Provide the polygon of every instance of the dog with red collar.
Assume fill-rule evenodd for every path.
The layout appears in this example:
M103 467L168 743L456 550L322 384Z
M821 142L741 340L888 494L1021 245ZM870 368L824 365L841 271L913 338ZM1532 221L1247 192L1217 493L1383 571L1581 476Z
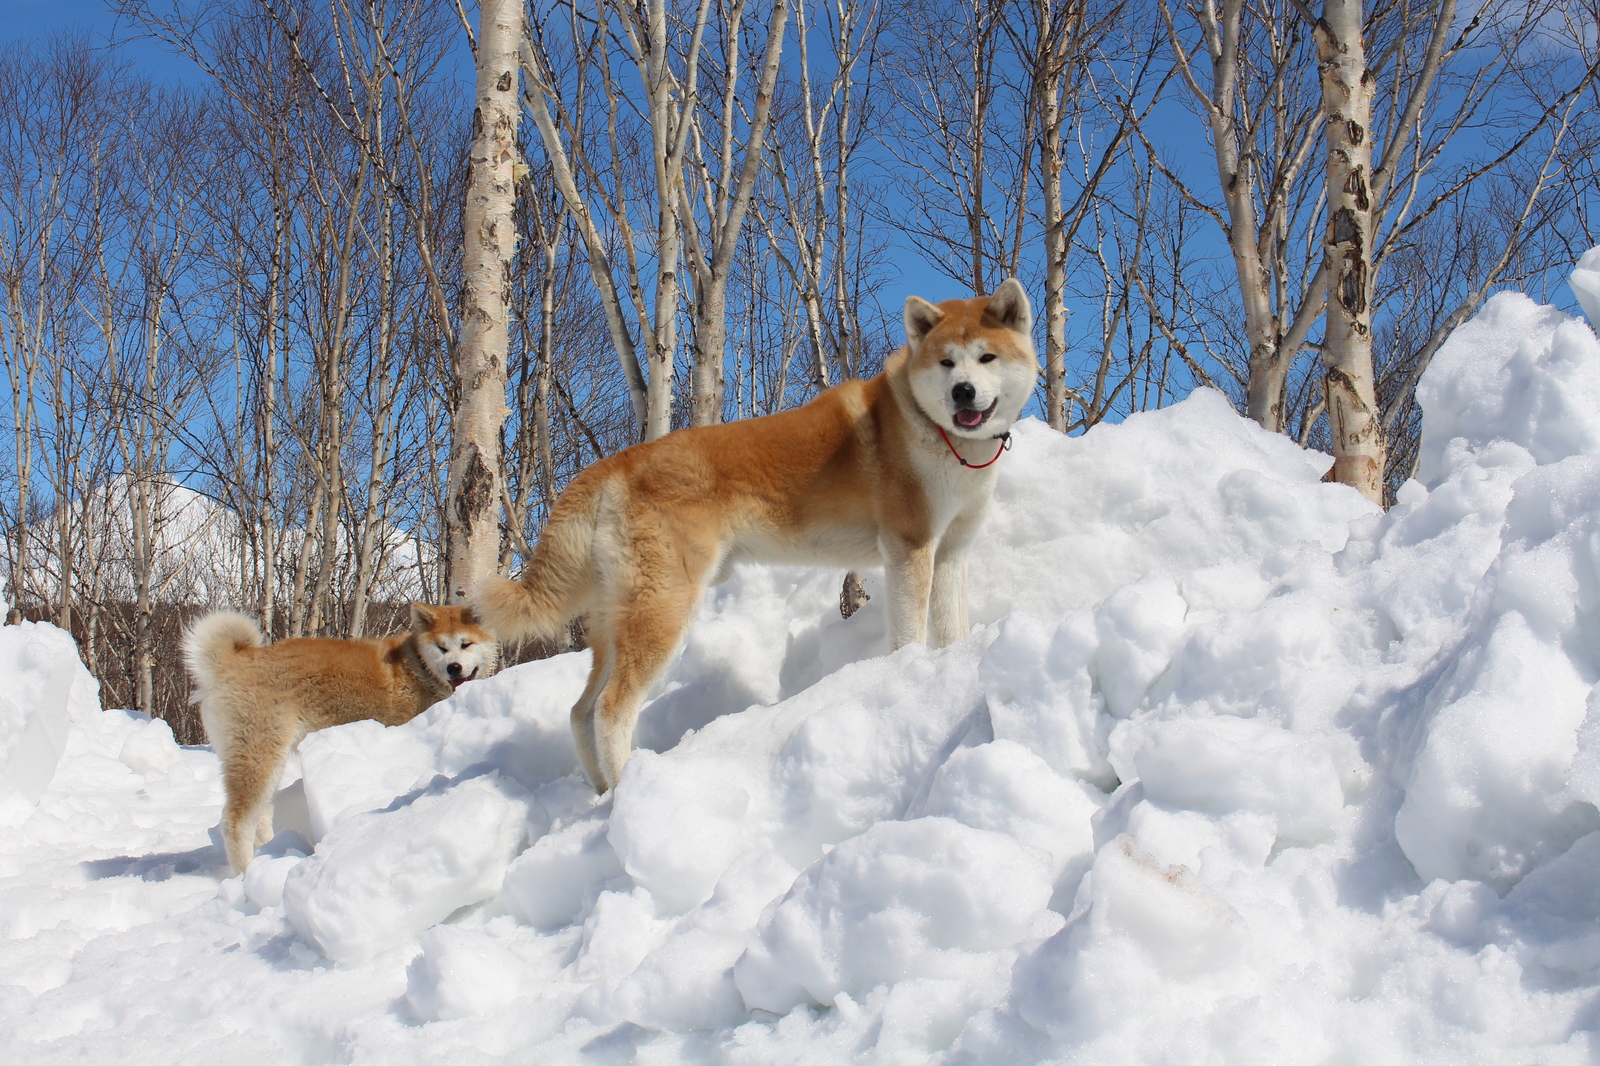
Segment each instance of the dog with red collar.
M875 379L846 381L794 410L734 423L685 429L599 460L578 475L560 497L520 579L488 578L468 597L481 621L501 639L560 635L569 619L585 612L594 658L588 685L571 713L578 752L590 780L600 793L614 787L629 756L635 723L645 696L679 644L704 587L725 578L738 562L811 563L854 569L882 565L887 579L891 645L918 642L942 646L967 635L967 550L989 506L1000 454L1038 376L1030 303L1020 283L1011 278L992 295L937 303L911 296L903 311L907 341Z

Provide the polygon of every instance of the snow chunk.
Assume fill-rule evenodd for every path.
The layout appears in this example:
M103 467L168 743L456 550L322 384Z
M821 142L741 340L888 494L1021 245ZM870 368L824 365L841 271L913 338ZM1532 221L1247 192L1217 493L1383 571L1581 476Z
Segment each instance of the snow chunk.
M313 844L322 841L333 828L352 815L384 808L398 796L433 778L435 750L410 729L387 727L374 720L363 720L313 732L302 740L299 747L305 801L308 809Z
M525 964L513 953L479 931L440 924L421 935L422 952L407 966L406 1000L420 1020L429 1021L460 1019L493 1012L510 1004L521 994Z
M122 746L118 756L119 760L135 772L147 776L151 774L164 772L181 758L181 753L168 723L161 719L150 719L132 732Z
M508 864L523 838L528 811L527 801L509 795L498 775L491 774L432 788L396 809L353 816L338 826L319 845L314 855L291 871L282 891L286 915L300 935L334 961L353 965L419 934L460 908L487 899L498 891Z
M971 827L1003 833L1052 856L1052 872L1055 877L1080 861L1085 870L1094 848L1090 820L1100 806L1083 787L1056 774L1041 757L1014 741L998 739L990 743L958 750L940 767L920 812L925 815L950 817Z
M608 830L608 840L633 882L647 888L666 913L681 914L709 898L723 872L747 845L745 832L753 791L760 788L746 762L732 753L694 751L672 760L641 749L631 758L619 783Z
M1172 810L1191 810L1218 817L1241 811L1273 817L1282 843L1309 844L1329 837L1344 806L1344 793L1332 756L1325 745L1259 720L1219 716L1146 722L1121 726L1113 737L1113 761L1121 767L1123 779L1141 781L1144 798Z
M1015 609L1050 618L1071 609L1093 607L1120 588L1154 572L1175 580L1204 567L1261 559L1306 542L1334 552L1344 545L1350 520L1377 510L1355 490L1320 482L1332 460L1239 416L1223 394L1203 387L1182 402L1161 410L1133 414L1120 424L1103 423L1081 436L1067 438L1034 419L1023 420L1012 430L1016 445L1001 463L993 503L980 546L971 556L971 615L978 622L996 621Z
M1099 640L1091 611L1077 610L1056 621L1047 621L1019 611L1005 618L979 666L995 740L1012 740L1036 752L1056 773L1110 786L1114 779L1105 751L1112 720L1104 711L1104 697L1097 691L1090 669Z
M1471 646L1429 699L1434 709L1423 749L1415 759L1395 823L1395 837L1422 879L1478 880L1504 892L1539 863L1565 850L1579 837L1600 827L1600 815L1590 803L1574 803L1563 787L1577 750L1576 733L1584 719L1589 687L1559 650L1537 638L1520 612L1503 615L1492 625L1486 644Z
M500 903L524 921L538 929L556 929L575 921L598 892L600 886L625 873L607 834L607 821L599 814L574 821L541 836L508 867L501 888Z
M1028 935L1031 920L1047 905L1051 892L1051 866L1043 854L1000 834L974 829L947 818L922 818L907 822L883 822L839 845L803 873L786 895L765 914L750 944L734 968L734 979L746 1005L782 1014L803 1003L829 1004L842 992L858 999L875 987L914 977L959 977L970 970L972 955L1008 948Z

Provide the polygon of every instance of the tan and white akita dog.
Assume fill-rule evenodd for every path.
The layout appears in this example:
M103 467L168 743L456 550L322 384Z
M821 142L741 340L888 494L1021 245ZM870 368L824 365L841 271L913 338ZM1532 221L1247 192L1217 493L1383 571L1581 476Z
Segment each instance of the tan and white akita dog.
M796 410L729 424L681 430L595 462L569 483L519 580L486 578L469 598L479 618L502 639L557 635L568 619L586 611L594 661L586 688L571 712L577 750L590 781L602 793L616 785L628 756L642 699L677 647L705 584L725 578L736 561L809 562L852 568L885 566L892 646L929 641L940 647L967 635L966 553L989 504L1000 453L1038 375L1029 302L1019 282L1011 278L991 296L932 304L914 296L905 303L906 342L875 379L843 382Z
M218 611L201 618L184 635L183 654L194 683L206 733L221 762L226 797L221 827L228 859L235 872L244 871L257 847L272 838L272 801L288 750L314 730L370 718L387 725L403 724L450 695L461 683L493 673L499 653L495 640L466 607L411 604L411 630L378 639L291 638L266 646L258 624L248 616Z

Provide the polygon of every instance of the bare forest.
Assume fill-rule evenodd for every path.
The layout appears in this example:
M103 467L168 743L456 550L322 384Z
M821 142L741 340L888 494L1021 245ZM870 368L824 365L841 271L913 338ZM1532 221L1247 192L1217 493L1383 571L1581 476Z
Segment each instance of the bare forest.
M671 430L792 408L843 378L873 374L901 340L900 303L910 290L934 299L987 291L1018 275L1035 301L1043 376L1032 412L1069 435L1215 387L1264 427L1330 453L1331 475L1386 503L1414 469L1420 417L1413 388L1445 337L1502 285L1565 302L1565 269L1600 238L1600 95L1596 0L982 0L538 0L459 5L406 0L112 0L121 36L156 42L185 74L160 79L88 34L7 41L0 56L0 350L7 387L0 466L0 596L13 614L69 628L103 687L102 701L166 717L184 743L202 742L175 647L183 623L223 605L260 615L273 636L387 633L410 600L449 600L490 565L512 570L565 482L592 460Z

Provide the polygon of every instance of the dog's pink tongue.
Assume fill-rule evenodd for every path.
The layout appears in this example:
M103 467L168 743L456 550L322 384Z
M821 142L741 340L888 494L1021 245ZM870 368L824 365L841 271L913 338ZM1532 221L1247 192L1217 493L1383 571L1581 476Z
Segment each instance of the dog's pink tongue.
M449 683L453 691L457 689L469 679L465 678L451 678Z
M958 424L967 427L975 427L981 423L983 419L983 412L976 410L961 410L956 412L954 417Z

